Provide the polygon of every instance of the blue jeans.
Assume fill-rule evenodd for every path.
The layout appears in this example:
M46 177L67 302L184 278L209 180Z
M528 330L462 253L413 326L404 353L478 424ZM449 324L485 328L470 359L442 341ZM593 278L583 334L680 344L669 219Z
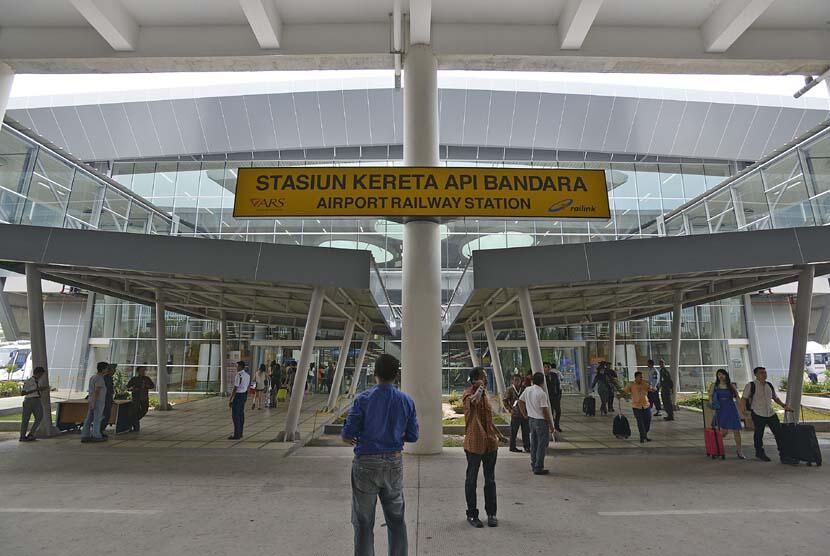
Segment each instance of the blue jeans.
M374 531L376 502L379 497L386 523L388 539L388 555L393 556L406 556L408 549L407 531L404 517L403 470L402 457L388 454L356 456L353 461L351 478L352 490L352 522L354 529L354 556L374 556Z
M101 423L103 419L104 410L106 403L104 397L101 397L96 400L95 404L89 406L88 412L83 424L81 434L81 439L95 438L102 439L101 430Z
M547 421L543 419L539 419L529 418L530 426L530 443L531 467L534 472L543 470L545 457L547 451L550 438L550 430Z

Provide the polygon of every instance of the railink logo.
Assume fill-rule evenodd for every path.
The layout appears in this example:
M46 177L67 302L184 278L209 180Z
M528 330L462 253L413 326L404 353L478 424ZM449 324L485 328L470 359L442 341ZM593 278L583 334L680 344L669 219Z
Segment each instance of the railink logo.
M568 208L572 206L575 200L571 198L567 198L555 203L549 207L548 212L553 213L559 212Z
M253 208L258 209L279 209L284 208L286 204L286 200L283 198L251 198L250 202Z

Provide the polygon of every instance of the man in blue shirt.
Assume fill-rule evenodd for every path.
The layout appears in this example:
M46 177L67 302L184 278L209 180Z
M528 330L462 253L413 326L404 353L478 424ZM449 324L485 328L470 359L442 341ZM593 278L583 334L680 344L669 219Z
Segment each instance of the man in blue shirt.
M386 522L390 556L406 556L408 549L407 533L404 516L403 474L402 453L404 442L417 442L419 431L413 399L393 386L401 365L396 358L384 353L375 361L374 374L376 386L358 395L354 401L341 434L343 440L354 446L355 457L353 461L351 480L353 497L352 506L352 522L354 529L355 556L368 556L374 554L374 529L376 501L380 499Z

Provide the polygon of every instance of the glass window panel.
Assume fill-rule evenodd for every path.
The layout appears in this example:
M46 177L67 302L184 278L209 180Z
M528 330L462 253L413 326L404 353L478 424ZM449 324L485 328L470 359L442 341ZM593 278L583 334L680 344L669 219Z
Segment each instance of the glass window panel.
M686 235L687 233L685 226L685 221L682 214L678 214L669 219L665 221L666 236L673 236Z
M712 233L735 231L738 229L738 225L732 199L731 189L727 187L706 200L709 216L709 225Z
M63 224L67 200L69 196L74 169L69 165L46 151L40 150L36 159L34 172L32 177L27 200L22 218L22 223L34 225L59 227Z
M638 197L642 199L655 198L660 198L661 194L660 177L657 164L650 164L638 163L635 165L636 171Z
M663 198L680 199L684 199L683 178L680 164L659 164L659 174L661 185L661 190Z
M105 189L104 183L95 179L83 172L77 171L72 184L72 190L69 197L67 208L67 215L88 224L94 224L100 211L103 200Z
M134 164L133 173L131 184L121 182L139 196L149 198L153 196L153 184L155 177L156 164L153 162L141 162Z
M101 212L98 224L98 229L102 231L111 231L122 232L126 231L127 219L119 216L105 208Z
M640 215L641 229L647 228L656 222L658 216L663 214L661 199L658 197L656 198L641 198L639 201L639 211Z
M736 213L740 227L751 230L769 228L769 207L760 174L748 175L730 185L734 192L734 198L736 206Z
M0 166L0 221L8 223L16 223L26 201L25 190L28 179L28 169L31 159L35 156L37 151L35 146L15 136L3 128L0 132L0 156L4 162Z
M714 164L706 163L704 166L706 186L706 190L712 189L731 175L731 174L728 164Z
M704 193L709 188L707 183L703 164L683 164L682 167L685 198L690 200Z
M633 163L629 164L617 163L611 164L610 179L612 186L611 194L616 197L638 198L635 166Z
M176 179L177 171L177 162L161 162L157 164L154 175L152 199L171 198L175 196Z
M795 153L791 153L775 163L761 170L762 175L771 212L772 224L774 228L783 228L813 225L815 224L812 208L799 159Z
M811 177L816 196L814 203L817 209L822 224L830 223L830 134L826 134L822 139L811 144L803 149L807 170Z
M133 184L135 173L135 164L127 162L115 162L112 169L111 176L115 181L133 191Z
M151 233L159 235L170 235L172 228L172 222L168 219L158 214L154 214L151 221Z
M639 233L639 212L638 203L636 198L623 198L615 197L610 200L612 212L612 216L616 222L616 226L619 234L623 236Z
M127 231L133 233L147 233L148 225L150 214L148 210L134 202L131 207L129 215Z
M690 235L709 234L708 219L704 203L700 202L686 211L686 217Z

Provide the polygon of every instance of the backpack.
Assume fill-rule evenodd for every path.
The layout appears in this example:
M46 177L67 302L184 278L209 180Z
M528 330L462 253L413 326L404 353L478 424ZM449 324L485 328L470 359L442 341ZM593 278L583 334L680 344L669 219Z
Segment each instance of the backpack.
M756 390L756 384L754 380L750 384L750 394L748 398L745 403L747 411L751 411L752 407L752 400L754 397ZM774 395L775 389L772 383L768 381L765 382L770 388Z

